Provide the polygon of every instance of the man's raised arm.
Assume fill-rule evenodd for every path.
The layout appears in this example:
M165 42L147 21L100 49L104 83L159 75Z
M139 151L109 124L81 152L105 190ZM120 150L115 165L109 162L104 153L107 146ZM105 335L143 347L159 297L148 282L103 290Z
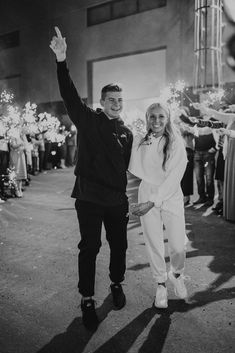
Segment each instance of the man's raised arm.
M79 95L75 87L69 74L69 71L67 67L66 60L66 54L67 46L65 38L62 35L58 27L55 27L56 35L51 39L50 47L56 56L57 66L57 74L60 92L62 98L66 107L68 114L70 118L73 122L77 128L79 123L83 118L85 118L89 109L88 108Z

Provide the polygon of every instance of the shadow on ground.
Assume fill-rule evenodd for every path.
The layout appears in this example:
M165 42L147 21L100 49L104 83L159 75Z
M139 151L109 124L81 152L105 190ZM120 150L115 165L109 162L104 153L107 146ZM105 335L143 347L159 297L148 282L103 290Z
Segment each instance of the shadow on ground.
M204 306L210 303L226 299L231 299L235 297L235 287L216 291L215 288L195 293L187 303L183 300L169 300L169 304L168 309L159 309L152 307L145 310L104 344L94 351L94 353L127 353L138 337L143 331L154 317L157 317L150 330L147 337L138 351L140 353L158 353L162 352L172 320L172 315L177 312L181 313L185 313L196 308ZM65 332L54 337L50 342L36 353L82 353L94 333L86 331L83 326L80 318L75 318ZM105 319L112 308L109 295L102 305L96 310L101 321Z

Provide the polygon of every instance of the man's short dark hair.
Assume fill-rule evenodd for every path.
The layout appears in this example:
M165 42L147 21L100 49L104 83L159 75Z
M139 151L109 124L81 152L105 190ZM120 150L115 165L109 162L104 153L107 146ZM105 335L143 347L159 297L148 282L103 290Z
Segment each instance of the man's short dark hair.
M110 83L112 84L109 84L103 87L101 91L101 99L104 100L105 100L106 94L108 92L122 92L122 87L119 85L115 83Z

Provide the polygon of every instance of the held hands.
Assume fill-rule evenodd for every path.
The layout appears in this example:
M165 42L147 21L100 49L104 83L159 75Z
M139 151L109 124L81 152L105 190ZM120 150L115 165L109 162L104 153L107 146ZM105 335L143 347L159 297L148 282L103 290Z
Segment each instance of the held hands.
M53 36L52 40L51 41L50 47L55 54L58 62L64 61L66 59L66 55L67 45L65 39L66 38L63 38L61 33L58 27L55 27L55 29L57 36Z
M146 214L150 209L154 207L154 203L150 201L146 202L137 204L131 204L130 207L130 214L137 216L142 216Z
M194 103L192 104L194 109L199 110L200 110L202 114L207 115L209 115L209 110L204 104L200 103Z

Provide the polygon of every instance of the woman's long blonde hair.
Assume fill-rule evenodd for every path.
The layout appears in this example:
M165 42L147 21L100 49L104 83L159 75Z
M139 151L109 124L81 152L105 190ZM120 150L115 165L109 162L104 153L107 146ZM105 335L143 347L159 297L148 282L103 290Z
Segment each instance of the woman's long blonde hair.
M146 119L146 126L147 132L143 139L140 142L139 147L143 144L148 141L150 136L152 132L151 128L149 126L149 119L150 113L153 109L157 108L161 108L162 109L166 112L167 116L167 121L163 134L161 138L165 137L165 142L163 148L163 156L164 154L162 165L163 170L165 170L166 163L170 156L170 152L175 136L175 130L173 126L173 124L171 120L171 113L169 108L168 105L161 102L157 102L152 104L148 107L145 115Z

